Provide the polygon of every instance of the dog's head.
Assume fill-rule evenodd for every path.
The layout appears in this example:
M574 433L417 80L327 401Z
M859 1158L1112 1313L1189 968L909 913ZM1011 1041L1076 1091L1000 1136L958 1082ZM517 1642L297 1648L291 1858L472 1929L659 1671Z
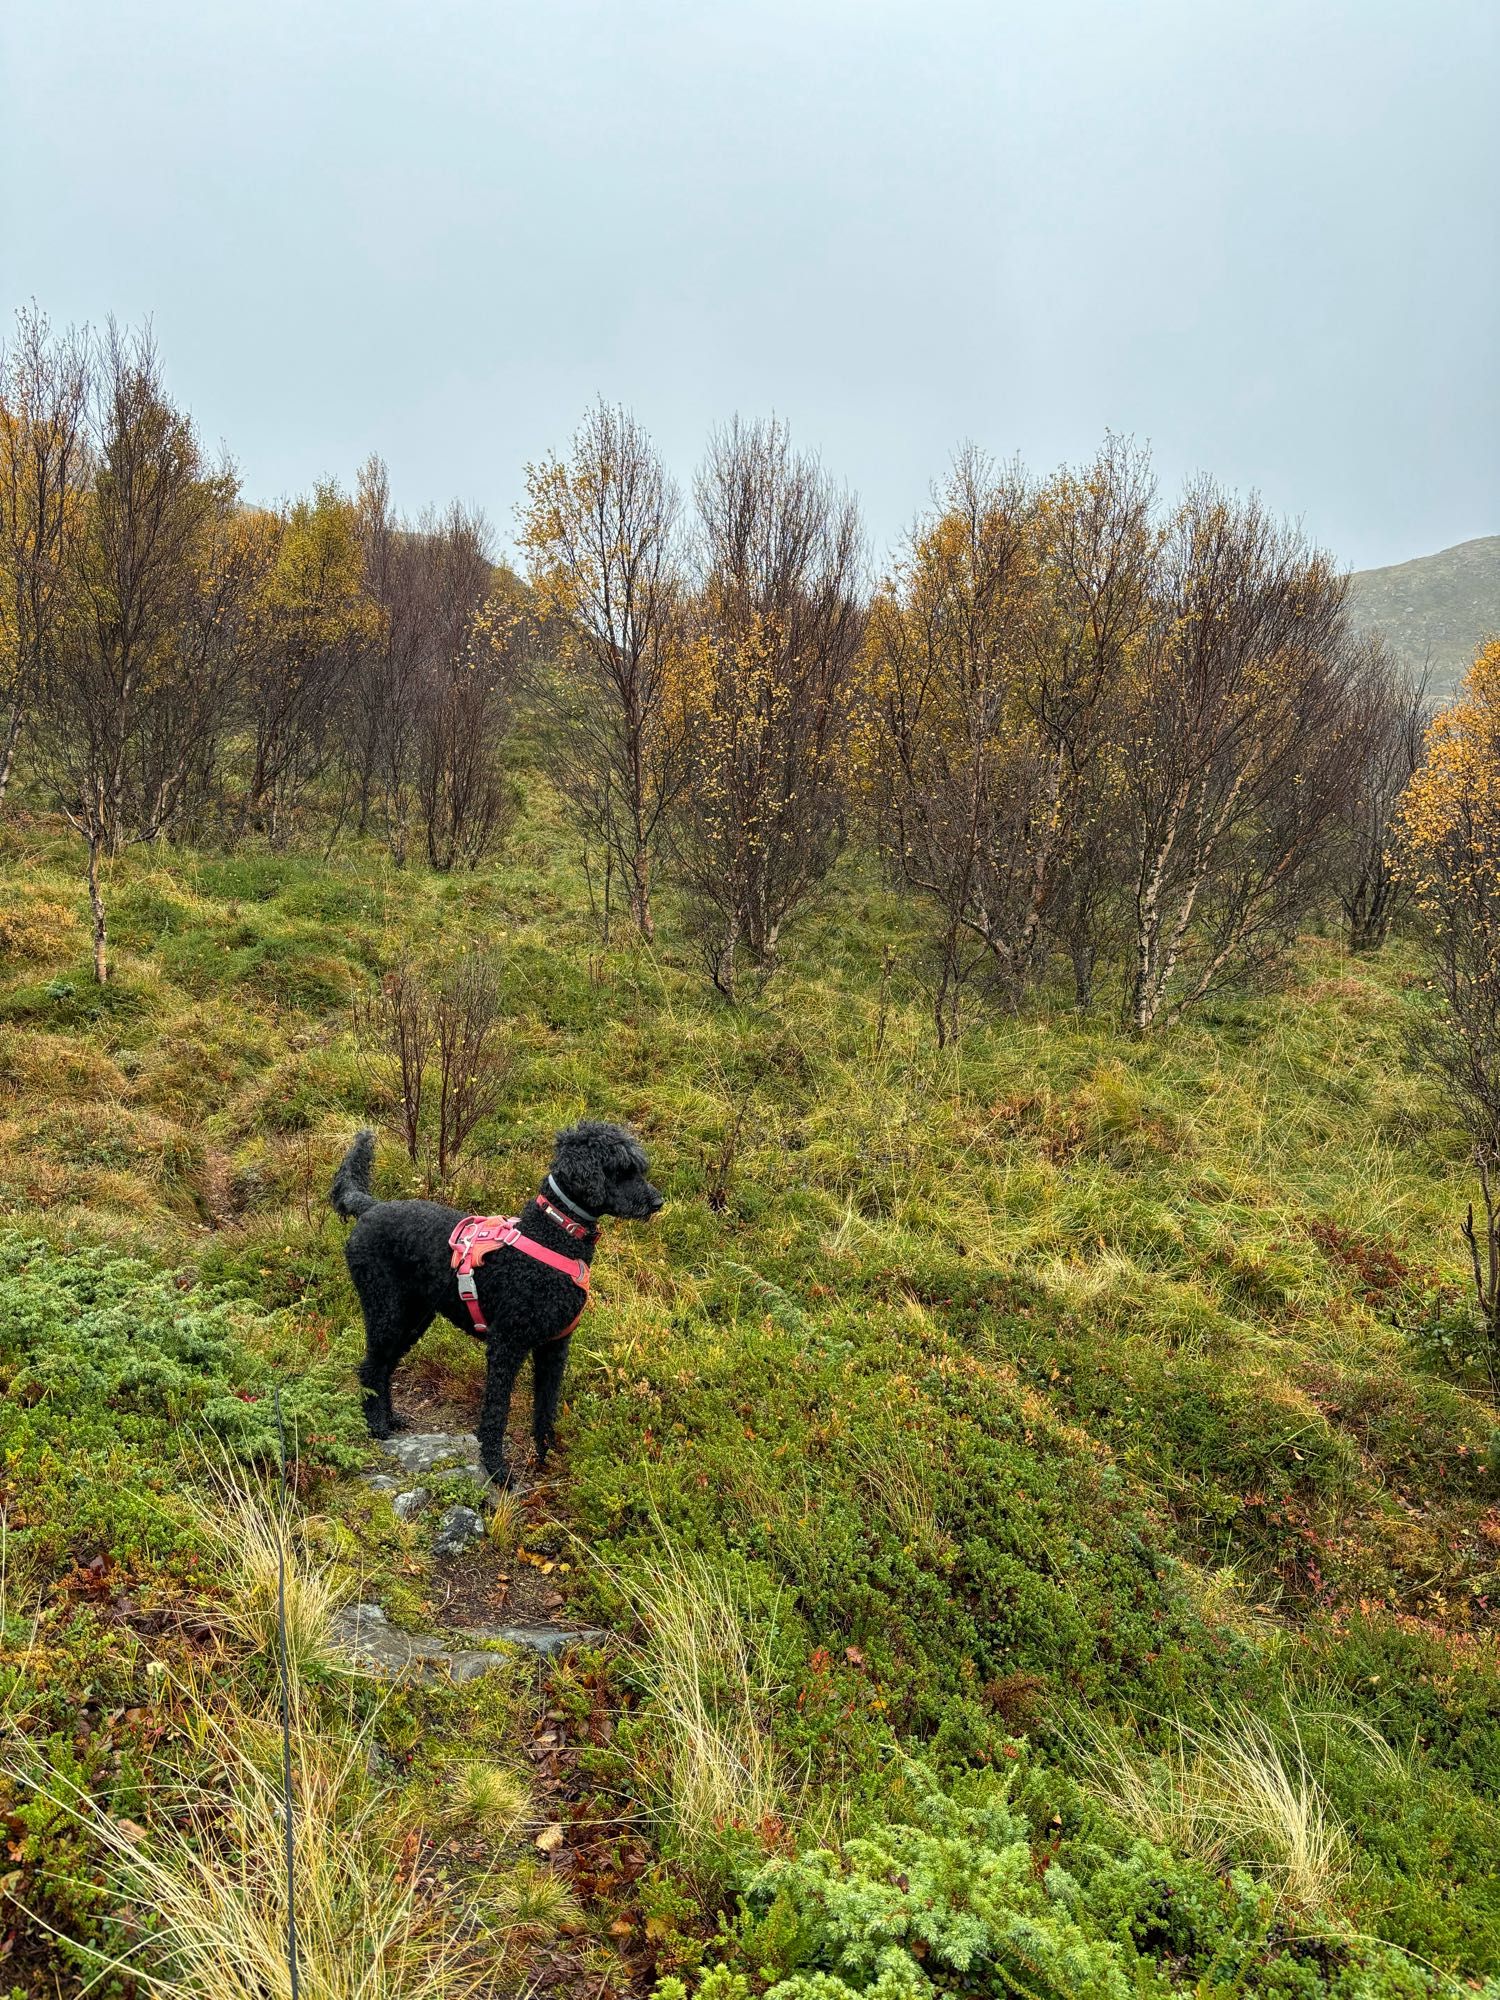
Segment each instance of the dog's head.
M608 1214L630 1219L650 1219L664 1204L664 1196L648 1181L648 1159L642 1147L630 1132L617 1124L586 1120L558 1134L551 1173L561 1191L581 1208L596 1216Z

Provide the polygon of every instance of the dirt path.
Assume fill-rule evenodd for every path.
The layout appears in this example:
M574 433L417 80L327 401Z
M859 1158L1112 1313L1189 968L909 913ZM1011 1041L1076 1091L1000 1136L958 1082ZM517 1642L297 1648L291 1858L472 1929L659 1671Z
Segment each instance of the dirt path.
M384 1677L411 1675L465 1680L511 1666L518 1645L537 1657L538 1704L525 1747L540 1827L534 1838L541 1858L568 1882L599 1934L586 1966L577 1940L564 1938L540 1951L529 1971L530 1991L596 2000L648 1992L657 1966L635 1885L651 1866L653 1853L638 1807L598 1789L588 1772L588 1753L612 1743L619 1697L605 1662L576 1666L568 1711L551 1699L550 1663L579 1648L600 1646L609 1634L566 1618L571 1555L557 1522L555 1484L545 1480L525 1487L508 1546L499 1547L482 1525L451 1555L434 1554L432 1569L435 1608L430 1630L412 1635L391 1626L377 1602L356 1603L339 1614L336 1631L342 1647L360 1669ZM459 1466L478 1472L478 1444L455 1403L431 1392L407 1395L402 1408L411 1427L384 1444L365 1480L390 1495L394 1508L439 1540L456 1512L422 1496L424 1477ZM530 1464L529 1437L509 1441L523 1478ZM609 1955L601 1984L600 1947ZM587 1713L580 1713L579 1690L588 1697Z

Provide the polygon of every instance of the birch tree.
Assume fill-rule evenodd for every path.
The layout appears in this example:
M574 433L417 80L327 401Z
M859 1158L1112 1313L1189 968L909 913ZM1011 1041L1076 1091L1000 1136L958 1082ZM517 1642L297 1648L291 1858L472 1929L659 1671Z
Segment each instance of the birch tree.
M1323 555L1271 519L1257 501L1233 501L1205 480L1192 487L1170 523L1155 620L1124 719L1119 765L1132 875L1126 1018L1141 1033L1182 1012L1231 979L1253 973L1281 949L1324 882L1329 836L1354 778L1356 721L1343 627L1346 584Z
M936 1015L941 1039L956 1031L959 988L980 980L1006 1005L1015 1005L1040 976L1052 947L1062 942L1072 958L1079 998L1087 1001L1115 860L1104 832L1112 825L1112 762L1124 689L1150 618L1158 533L1152 522L1153 490L1145 458L1113 438L1090 465L1034 486L1017 467L1001 473L975 452L961 454L931 516L916 531L872 617L870 661L878 783L890 847L904 878L941 910Z
M1020 632L1032 574L1029 549L1030 491L1017 467L1001 475L982 455L969 450L957 459L931 516L917 527L872 607L867 644L868 751L884 843L898 875L936 910L934 1017L940 1044L957 1034L961 990L990 961L1005 911L1015 902L1014 857L1021 852L1026 798L1039 754L1021 692Z
M159 816L138 789L142 722L170 687L205 534L233 501L233 479L206 468L191 422L165 395L156 352L148 332L127 335L112 324L97 354L89 405L86 499L66 576L65 604L46 665L40 723L42 771L58 807L86 843L96 978L107 978L106 923L100 865L126 842L160 828Z
M1405 791L1397 815L1398 866L1402 880L1414 893L1428 925L1442 1007L1423 1043L1423 1053L1442 1079L1470 1137L1483 1207L1482 1221L1470 1205L1464 1225L1476 1297L1485 1331L1484 1355L1492 1394L1500 1389L1500 639L1482 645L1455 702L1434 718L1427 732L1424 760Z
M684 587L679 530L680 498L645 431L628 412L599 402L583 420L564 459L553 457L527 468L521 535L540 612L551 619L558 643L563 727L559 735L559 779L586 829L624 879L631 914L643 938L654 936L653 889L667 813L683 782L687 744L683 716L672 700L672 667L680 640Z
M87 336L71 332L54 336L46 319L34 306L19 313L14 341L0 352L0 806L4 803L27 714L41 687L62 614L71 541L79 521L81 488L86 464L89 370Z
M736 421L713 439L695 485L698 532L692 642L683 675L680 711L688 718L686 779L673 810L673 855L687 894L687 921L713 983L732 999L742 953L762 975L775 968L782 928L827 876L845 835L846 770L863 630L861 530L856 506L812 458L793 452L786 428L775 419L750 426Z
M1333 867L1334 884L1344 916L1350 950L1360 953L1376 950L1386 942L1392 923L1409 895L1409 887L1394 859L1395 818L1402 795L1421 762L1430 705L1425 677L1412 680L1401 668L1389 648L1380 638L1365 638L1354 647L1351 664L1356 683L1354 698L1360 736L1357 775L1339 823Z

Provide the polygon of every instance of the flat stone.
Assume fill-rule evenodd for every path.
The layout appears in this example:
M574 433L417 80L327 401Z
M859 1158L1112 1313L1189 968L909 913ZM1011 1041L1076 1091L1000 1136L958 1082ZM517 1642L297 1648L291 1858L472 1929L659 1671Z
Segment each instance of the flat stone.
M497 1626L478 1629L473 1635L492 1641L523 1647L545 1656L558 1654L575 1645L596 1645L603 1642L608 1635L600 1628L566 1628L523 1626Z
M357 1602L342 1609L332 1622L336 1646L360 1669L378 1677L450 1678L459 1683L507 1668L512 1656L450 1642L436 1634L406 1634L391 1626L379 1606ZM590 1628L574 1630L550 1627L498 1626L477 1628L463 1637L528 1649L549 1656L579 1643L596 1643L606 1635Z
M425 1503L429 1496L428 1488L418 1486L409 1490L398 1493L392 1502L392 1509L396 1516L403 1520L411 1518Z
M381 1441L381 1448L399 1463L406 1473L418 1476L432 1472L441 1465L458 1464L478 1471L480 1467L478 1438L472 1433L440 1433L400 1433Z
M393 1474L375 1473L362 1475L363 1483L372 1491L385 1494L393 1494L398 1493L401 1481Z
M450 1557L462 1554L479 1541L485 1540L486 1530L482 1516L471 1507L456 1505L446 1509L440 1518L433 1546L434 1554L440 1557Z

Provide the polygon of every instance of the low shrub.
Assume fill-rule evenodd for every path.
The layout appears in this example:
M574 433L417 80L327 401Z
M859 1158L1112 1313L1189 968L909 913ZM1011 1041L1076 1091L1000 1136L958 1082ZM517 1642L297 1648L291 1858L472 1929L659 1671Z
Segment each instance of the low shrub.
M764 1864L743 1882L737 1918L723 1934L718 1960L697 1983L697 2000L745 2000L763 1990L766 2000L966 2000L979 1993L1033 2000L1155 2000L1245 1992L1301 2000L1414 2000L1446 1990L1446 1980L1376 1942L1320 1931L1303 1938L1276 1923L1273 1900L1244 1872L1221 1874L1142 1840L1112 1840L1095 1825L1039 1839L1031 1818L1036 1786L989 1778L945 1794L922 1765L908 1763L891 1780L893 1816L860 1837ZM674 1975L657 1984L657 2000L687 2000L688 1984Z
M18 1552L34 1562L165 1560L192 1538L161 1495L174 1484L201 1476L200 1440L212 1437L231 1458L273 1464L279 1447L272 1398L276 1373L254 1341L267 1341L268 1325L251 1310L130 1259L91 1250L68 1255L12 1234L0 1236L0 1490ZM308 1475L358 1462L362 1441L357 1406L335 1362L303 1363L284 1383L283 1406L290 1439Z

